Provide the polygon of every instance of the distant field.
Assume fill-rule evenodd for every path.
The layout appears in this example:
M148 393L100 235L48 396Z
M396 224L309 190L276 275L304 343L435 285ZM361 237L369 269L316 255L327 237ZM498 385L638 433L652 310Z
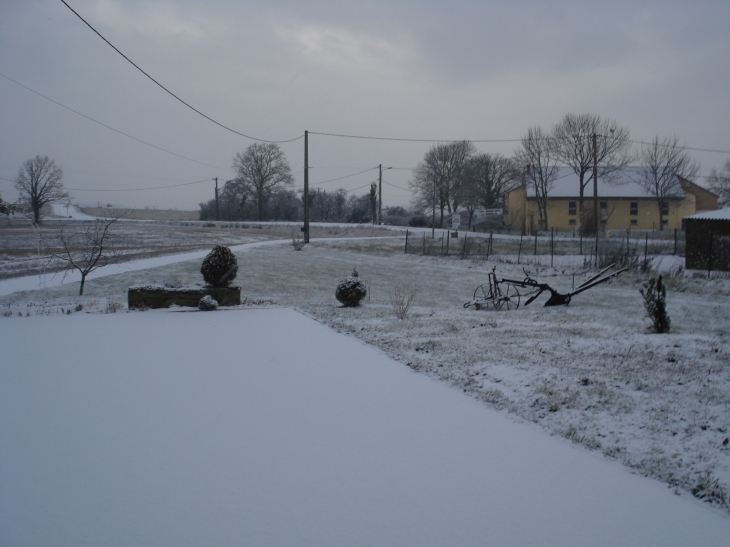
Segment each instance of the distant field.
M126 218L137 220L159 220L163 221L172 220L199 220L199 215L198 211L169 210L153 209L126 209L123 211L128 211ZM108 216L113 212L118 212L122 210L118 209L113 209L101 207L85 207L80 210L86 214L93 216Z

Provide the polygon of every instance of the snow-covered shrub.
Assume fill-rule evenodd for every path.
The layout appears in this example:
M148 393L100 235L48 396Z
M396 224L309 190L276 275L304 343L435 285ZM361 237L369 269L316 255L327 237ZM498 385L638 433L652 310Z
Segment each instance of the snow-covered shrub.
M367 289L366 287L359 278L359 274L355 268L351 275L347 277L338 284L335 294L336 298L346 307L356 307L367 294Z
M232 251L228 247L220 245L216 245L212 251L204 258L201 268L201 272L206 283L211 286L228 286L232 280L236 277L238 267L236 258Z
M206 295L200 299L198 304L198 308L203 311L215 311L218 307L218 302L210 295Z
M662 276L660 274L657 278L653 277L646 281L640 291L644 301L644 305L648 316L652 321L652 331L658 333L665 333L669 331L671 322L666 310L666 289L662 280Z

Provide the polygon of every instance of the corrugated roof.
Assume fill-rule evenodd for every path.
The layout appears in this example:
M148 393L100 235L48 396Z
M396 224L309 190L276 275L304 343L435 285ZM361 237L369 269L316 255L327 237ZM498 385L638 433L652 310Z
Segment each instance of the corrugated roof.
M730 208L726 208L713 211L707 211L693 215L685 217L685 220L695 219L702 220L730 220Z

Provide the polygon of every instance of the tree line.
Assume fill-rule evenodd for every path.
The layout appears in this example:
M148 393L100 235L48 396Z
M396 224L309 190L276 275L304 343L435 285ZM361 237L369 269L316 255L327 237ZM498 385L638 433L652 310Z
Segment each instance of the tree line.
M585 202L585 190L593 181L594 163L599 180L607 183L632 181L641 185L657 202L661 218L663 214L662 203L669 198L682 195L679 177L691 180L697 175L700 166L680 143L678 136L656 137L636 151L632 150L629 130L615 122L590 113L580 114L568 113L547 132L539 124L527 128L511 158L500 154L478 152L472 142L464 141L434 145L414 170L410 185L414 195L413 205L417 209L431 214L433 223L443 228L445 216L463 210L471 223L475 209L505 209L508 192L523 184L537 203L539 229L548 227L547 200L562 167L567 166L576 174L578 181L576 191L579 218L583 229L590 229L594 216ZM722 172L713 171L708 178L708 188L719 195L721 206L730 203L730 160Z
M691 180L698 174L700 165L690 155L677 136L655 137L636 151L632 149L629 130L615 122L590 113L578 114L568 113L547 132L539 124L528 127L511 157L496 153L478 152L474 144L466 140L435 145L428 150L413 172L409 184L414 196L409 210L403 207L386 207L381 221L396 224L444 226L445 217L455 212L463 213L471 227L476 209L504 209L509 191L524 183L529 194L537 200L539 228L548 227L548 195L559 175L559 168L567 165L578 177L576 191L581 227L592 225L592 214L585 202L585 190L593 181L593 166L595 161L599 180L610 183L619 179L626 182L626 171L656 199L661 216L663 212L662 204L667 198L682 195L678 176ZM298 221L303 219L304 192L292 190L294 178L284 152L274 143L255 143L235 155L232 165L237 177L225 183L216 199L199 204L201 220L269 220ZM41 222L40 211L44 205L70 200L63 186L63 169L48 157L39 155L24 161L15 180L20 206L27 209L35 223ZM311 222L374 222L378 217L378 188L373 182L367 193L357 196L343 189L332 191L310 188L307 197ZM730 159L721 171L712 169L705 186L719 196L720 207L730 205ZM0 210L3 217L13 213L5 203Z

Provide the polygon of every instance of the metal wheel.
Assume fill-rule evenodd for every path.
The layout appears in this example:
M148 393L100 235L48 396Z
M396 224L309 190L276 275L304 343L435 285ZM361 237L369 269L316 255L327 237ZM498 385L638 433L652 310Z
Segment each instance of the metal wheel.
M483 309L489 309L491 308L496 309L496 299L494 294L492 293L491 288L488 284L484 284L477 287L474 293L474 301L480 304Z
M506 288L500 299L500 305L499 309L503 309L510 310L519 308L520 299L520 295L516 287L510 284L506 284Z

